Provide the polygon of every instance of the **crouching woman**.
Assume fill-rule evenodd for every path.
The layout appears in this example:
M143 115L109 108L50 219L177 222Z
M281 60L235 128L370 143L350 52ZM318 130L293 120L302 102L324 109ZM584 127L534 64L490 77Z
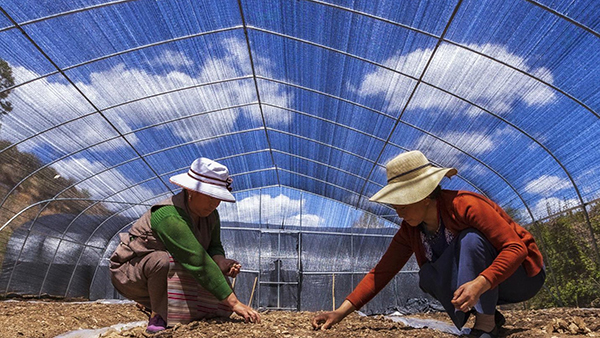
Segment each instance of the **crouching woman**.
M417 150L398 155L386 165L387 184L369 200L392 206L403 221L387 250L378 263L362 280L337 310L318 315L312 320L313 327L325 330L368 302L399 272L413 253L420 267L419 280L421 289L436 298L443 306L457 328L461 329L471 313L475 315L475 324L468 336L485 338L498 337L498 329L506 322L501 313L495 309L498 304L522 302L534 296L541 288L545 280L545 272L542 256L531 234L512 220L506 212L488 198L472 192L443 190L439 186L440 181L457 173L455 168L436 168Z
M184 188L181 192L153 206L137 220L128 232L119 234L121 242L110 259L111 282L119 293L151 310L147 331L153 334L177 323L184 323L210 316L229 316L233 312L244 318L246 322L260 322L260 316L256 311L240 302L230 287L227 277L234 277L239 273L241 266L237 261L226 258L220 238L220 219L216 209L221 201L235 202L234 196L230 193L232 180L226 167L207 158L199 158L193 162L188 172L170 178L171 182Z

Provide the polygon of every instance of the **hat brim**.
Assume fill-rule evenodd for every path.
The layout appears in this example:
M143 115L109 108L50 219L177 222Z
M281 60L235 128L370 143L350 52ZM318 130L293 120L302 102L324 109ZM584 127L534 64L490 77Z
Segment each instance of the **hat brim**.
M222 201L234 203L236 202L235 197L231 193L226 187L207 183L204 183L194 179L186 173L182 174L176 175L170 178L170 182L179 186L185 189L194 191L211 196Z
M450 177L457 174L457 170L453 168L442 168L430 167L425 173L418 176L413 179L409 180L391 183L381 189L368 200L384 204L399 205L409 205L421 201L431 194L439 184L444 177Z

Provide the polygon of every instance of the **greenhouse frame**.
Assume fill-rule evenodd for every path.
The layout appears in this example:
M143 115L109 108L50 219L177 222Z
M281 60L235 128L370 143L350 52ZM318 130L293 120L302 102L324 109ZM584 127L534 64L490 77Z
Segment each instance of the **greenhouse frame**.
M600 2L593 0L422 0L418 1L364 0L4 0L0 8L0 294L92 299L122 298L110 283L109 259L120 238L149 207L181 190L168 179L185 172L197 157L207 157L226 165L232 174L235 203L220 203L221 237L228 256L240 261L243 267L234 288L241 301L261 309L312 311L336 308L380 258L403 221L390 206L368 201L386 182L385 164L399 154L418 149L437 167L457 168L459 174L440 183L444 189L474 191L496 202L537 238L549 275L536 306L600 303L596 279L600 277L600 179ZM362 310L366 313L411 312L440 307L418 287L418 265L413 258L384 290Z

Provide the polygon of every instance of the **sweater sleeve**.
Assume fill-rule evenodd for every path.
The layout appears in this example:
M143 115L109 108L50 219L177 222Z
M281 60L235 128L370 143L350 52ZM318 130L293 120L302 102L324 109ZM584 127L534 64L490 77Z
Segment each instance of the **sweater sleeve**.
M173 206L164 206L152 212L151 219L151 227L170 253L198 282L203 287L212 294L219 300L227 298L232 292L223 274L218 266L212 259L195 237L190 227L191 221L184 211Z
M505 212L498 206L484 197L473 194L466 194L456 198L455 205L458 217L462 219L461 223L466 224L476 229L482 233L498 251L498 255L491 265L480 274L488 280L493 288L513 274L524 261L528 254L528 250L526 245L515 229L515 224Z
M353 304L356 309L359 309L367 303L385 287L404 266L413 253L413 250L409 244L410 242L407 237L406 231L400 229L393 238L388 248L376 266L368 272L350 295L345 299Z

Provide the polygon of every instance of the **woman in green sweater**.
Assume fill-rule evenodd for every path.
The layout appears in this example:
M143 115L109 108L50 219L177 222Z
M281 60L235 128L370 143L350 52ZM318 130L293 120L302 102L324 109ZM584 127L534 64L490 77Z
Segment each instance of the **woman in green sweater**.
M203 315L226 315L234 312L244 318L246 322L260 322L260 315L256 311L240 302L233 292L226 277L236 277L241 268L239 262L226 258L220 239L220 219L216 209L221 201L235 202L231 189L232 180L226 167L207 158L199 158L193 162L187 173L171 177L171 182L182 187L183 191L152 206L131 228L129 232L119 234L121 242L110 259L111 280L114 286L122 295L143 305L152 311L147 330L152 333L160 331L173 324L198 317L198 310ZM200 286L202 291L189 296L189 279ZM177 281L169 285L167 293L168 277ZM181 304L185 304L191 308L181 308Z

